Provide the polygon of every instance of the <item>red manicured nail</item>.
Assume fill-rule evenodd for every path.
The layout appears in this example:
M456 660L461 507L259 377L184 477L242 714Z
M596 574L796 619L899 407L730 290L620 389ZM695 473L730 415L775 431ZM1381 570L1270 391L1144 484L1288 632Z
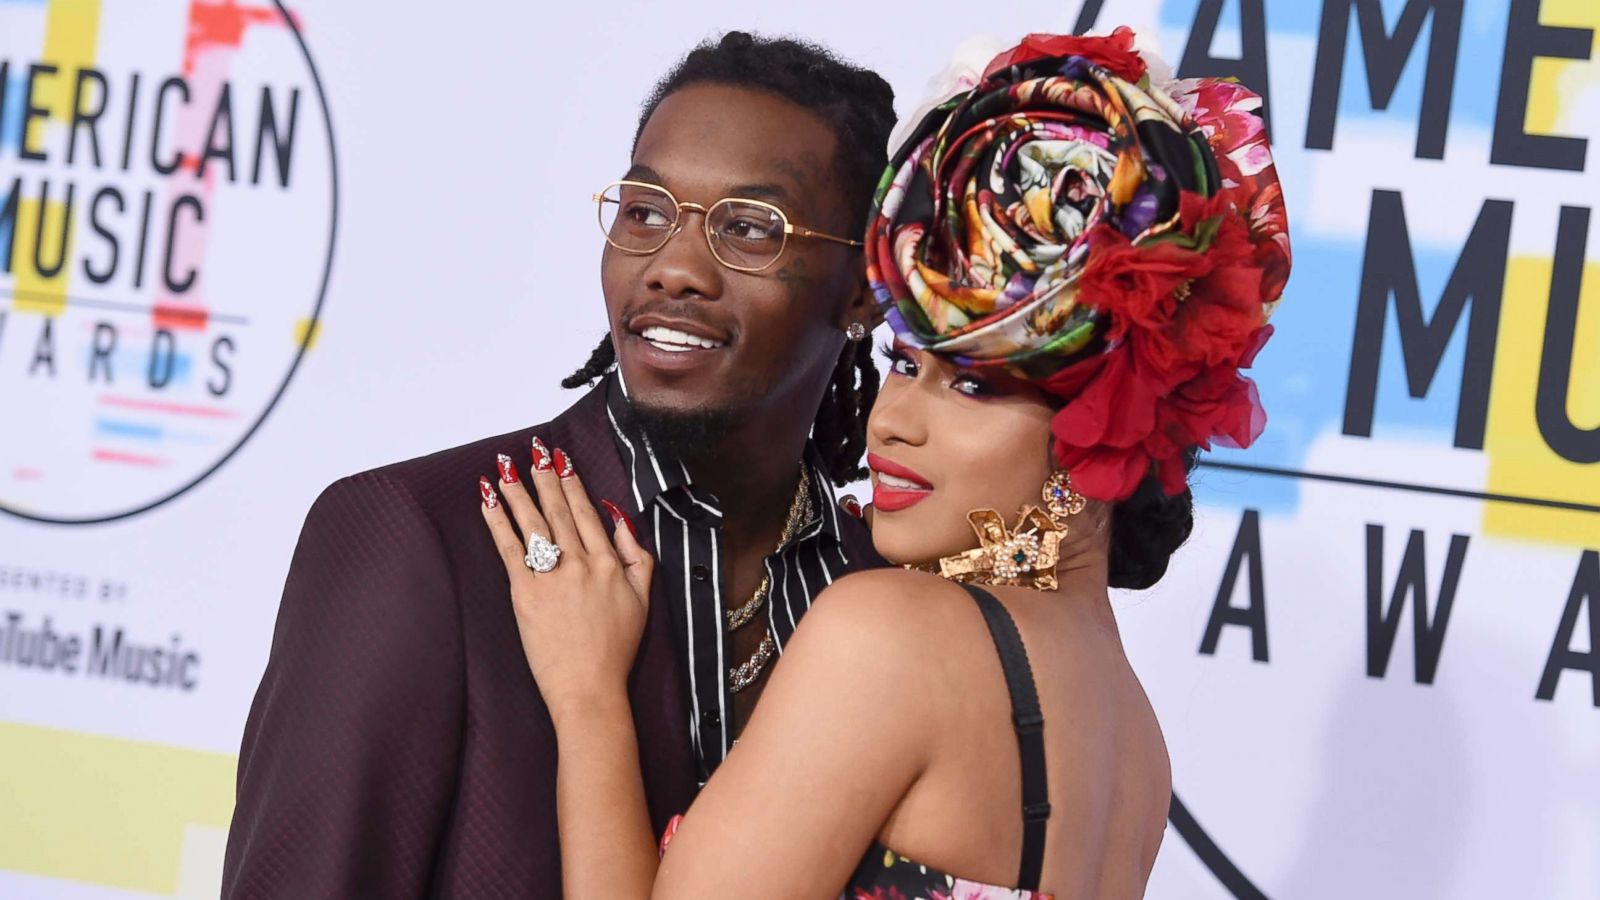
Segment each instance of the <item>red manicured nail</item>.
M554 452L554 463L558 476L563 479L571 477L574 473L574 467L571 459L561 448L557 448Z
M601 503L613 520L614 526L626 526L635 539L638 540L638 533L630 518L618 506L608 499L602 499Z
M849 495L844 495L839 501L841 507L850 515L858 519L863 518L864 512L862 507L858 500L854 497Z
M498 505L498 498L494 488L487 477L480 476L480 492L482 496L483 505L487 509L495 509Z
M498 468L501 481L506 484L517 484L519 481L518 475L511 457L505 454L497 454L497 460Z
M536 435L531 441L533 468L538 471L549 471L552 465L550 452L541 440Z
M659 846L658 854L664 855L669 844L673 838L681 823L683 816L680 814L672 817L665 828L662 835Z

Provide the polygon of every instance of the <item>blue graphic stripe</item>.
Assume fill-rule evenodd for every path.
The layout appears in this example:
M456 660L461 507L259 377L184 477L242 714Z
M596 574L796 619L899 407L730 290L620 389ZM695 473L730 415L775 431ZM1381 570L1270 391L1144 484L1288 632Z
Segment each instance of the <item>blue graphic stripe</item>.
M118 420L100 418L95 421L95 432L102 436L118 438L160 441L165 438L165 430L157 426Z
M1495 115L1509 4L1493 0L1467 0L1463 11L1450 115L1451 130L1466 124L1490 128ZM1344 77L1338 105L1338 123L1382 119L1396 123L1415 123L1420 113L1424 70L1433 28L1430 15L1407 60L1388 110L1372 110L1361 41L1355 21L1349 24L1345 49ZM1289 76L1290 68L1304 68L1309 75L1314 59L1270 59L1273 38L1290 35L1317 40L1321 22L1321 3L1265 3L1264 12L1269 50L1269 74L1277 84ZM1175 71L1179 67L1184 47L1202 0L1168 0L1160 6L1159 28L1176 34L1177 45L1161 47ZM1224 3L1212 50L1219 55L1232 55L1239 46L1239 3ZM1392 33L1407 0L1381 0L1386 33ZM1099 30L1108 30L1115 22L1115 3L1100 16ZM1303 110L1310 96L1278 99L1279 104L1292 103ZM1303 144L1303 133L1291 137L1294 144Z

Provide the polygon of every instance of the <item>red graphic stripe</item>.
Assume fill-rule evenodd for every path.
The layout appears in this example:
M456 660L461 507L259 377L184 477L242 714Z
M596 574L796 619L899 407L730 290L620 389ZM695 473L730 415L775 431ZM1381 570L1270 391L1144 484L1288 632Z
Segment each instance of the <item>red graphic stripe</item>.
M92 454L94 459L102 461L123 463L151 467L161 467L167 465L168 460L161 458L102 449L95 449Z
M163 412L207 418L229 419L235 418L237 414L231 410L150 400L144 400L106 395L99 397L101 404L118 407Z
M208 323L209 315L207 310L203 308L156 304L152 311L155 327L168 329L204 331Z
M196 55L215 48L236 48L242 45L245 31L252 25L282 23L276 8L243 8L231 2L226 4L191 3L189 26L184 55L184 74L193 74Z

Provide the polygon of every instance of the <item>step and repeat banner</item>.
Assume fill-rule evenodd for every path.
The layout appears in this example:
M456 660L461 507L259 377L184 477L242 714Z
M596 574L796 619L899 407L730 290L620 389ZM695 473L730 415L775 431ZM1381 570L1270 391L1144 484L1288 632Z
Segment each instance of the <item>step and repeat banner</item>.
M1234 75L1261 91L1292 223L1295 270L1256 373L1271 422L1256 448L1209 454L1195 474L1198 526L1157 589L1115 598L1126 645L1165 728L1176 796L1150 897L1600 897L1600 265L1591 209L1600 194L1600 6L1586 0L1081 0L990 5L817 3L757 10L723 2L445 5L77 0L0 0L0 897L56 898L215 897L242 724L264 662L288 558L309 502L335 477L547 419L573 398L558 387L604 330L590 192L624 171L639 105L655 79L696 41L730 27L808 36L887 76L905 113L969 39L1135 25L1182 75Z

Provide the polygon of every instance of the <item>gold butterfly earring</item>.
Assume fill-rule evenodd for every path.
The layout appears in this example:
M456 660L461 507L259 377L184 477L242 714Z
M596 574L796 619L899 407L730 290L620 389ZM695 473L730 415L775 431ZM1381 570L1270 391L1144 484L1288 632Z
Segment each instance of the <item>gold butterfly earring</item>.
M1072 489L1069 472L1057 469L1046 482L1041 492L1045 510L1030 504L1020 510L1015 526L1008 529L1001 515L993 509L974 509L967 516L979 540L979 547L938 560L938 575L959 582L1033 587L1040 590L1054 590L1057 586L1055 569L1059 561L1059 545L1069 532L1068 519L1086 509L1087 499Z

